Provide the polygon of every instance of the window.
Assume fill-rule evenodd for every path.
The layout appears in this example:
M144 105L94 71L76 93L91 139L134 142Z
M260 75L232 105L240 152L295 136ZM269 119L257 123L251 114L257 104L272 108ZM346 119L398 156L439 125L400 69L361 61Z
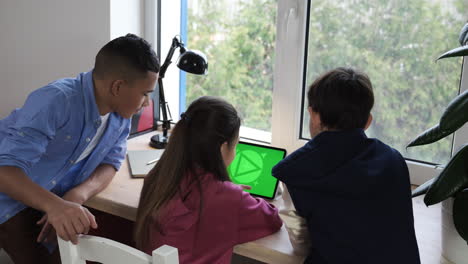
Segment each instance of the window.
M271 142L271 129L273 78L275 50L277 0L181 0L180 36L188 48L199 50L207 55L209 68L207 76L200 76L180 72L179 112L185 111L186 107L195 99L204 95L219 96L233 104L240 114L243 120L243 126L241 130L241 136L268 142ZM175 105L177 98L173 98L169 105ZM178 113L172 107L171 112ZM170 42L170 38L164 41ZM164 19L162 23L164 29Z
M308 137L307 117L304 113L304 89L320 74L330 69L343 65L357 67L368 73L373 83L376 102L373 113L376 121L368 131L369 136L376 137L400 150L405 157L433 163L444 163L449 159L452 148L452 139L450 138L432 146L415 148L406 153L404 146L413 138L437 121L443 108L462 90L468 88L467 61L464 62L464 79L460 82L462 60L454 58L435 63L435 58L443 52L458 46L458 32L466 21L466 15L462 15L463 1L379 1L323 1L278 0L277 43L273 107L272 140L274 145L284 147L290 152L304 145ZM419 184L439 174L435 166L408 160L412 183ZM454 150L468 139L468 131L466 127L455 134Z
M446 163L450 159L453 137L448 137L434 144L405 150L405 146L421 132L438 123L441 113L450 100L458 94L461 74L461 58L446 60L439 63L434 62L437 55L458 46L458 27L463 26L462 6L453 5L454 1L439 0L433 1L415 0L411 1L353 0L322 0L312 2L309 16L306 83L304 93L313 80L320 74L339 66L347 66L360 69L369 75L374 87L375 103L373 111L374 121L367 131L368 136L377 138L399 150L405 158L440 164ZM308 123L308 114L304 114L303 122L302 137L309 138ZM308 103L304 95L305 109Z

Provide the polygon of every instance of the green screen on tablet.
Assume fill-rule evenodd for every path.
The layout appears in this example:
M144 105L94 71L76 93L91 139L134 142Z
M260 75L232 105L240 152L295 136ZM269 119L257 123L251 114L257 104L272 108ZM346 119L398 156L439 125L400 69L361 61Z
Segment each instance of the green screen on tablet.
M243 142L239 142L236 148L236 157L228 168L228 172L232 182L238 184L250 185L252 189L246 191L254 195L270 199L274 198L278 184L278 180L272 176L271 171L274 166L286 156L286 150L272 147Z

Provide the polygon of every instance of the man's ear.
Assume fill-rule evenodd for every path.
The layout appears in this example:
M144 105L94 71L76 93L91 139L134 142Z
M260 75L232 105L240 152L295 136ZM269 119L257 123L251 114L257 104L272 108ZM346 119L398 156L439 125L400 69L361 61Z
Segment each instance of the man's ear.
M369 114L369 115L366 125L365 124L364 130L367 130L370 125L371 125L373 118L372 114Z
M123 85L124 81L122 80L114 80L113 82L112 80L110 87L110 91L113 96L118 96L120 94L122 85Z

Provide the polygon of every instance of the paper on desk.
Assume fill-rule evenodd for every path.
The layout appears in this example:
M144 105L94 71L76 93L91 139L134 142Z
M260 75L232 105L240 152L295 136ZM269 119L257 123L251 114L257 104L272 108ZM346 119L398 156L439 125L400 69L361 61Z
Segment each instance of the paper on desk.
M138 178L145 177L150 171L157 163L157 162L150 164L146 164L150 161L157 159L159 159L163 152L163 150L129 150L127 154L127 159L129 164L129 168L131 176Z

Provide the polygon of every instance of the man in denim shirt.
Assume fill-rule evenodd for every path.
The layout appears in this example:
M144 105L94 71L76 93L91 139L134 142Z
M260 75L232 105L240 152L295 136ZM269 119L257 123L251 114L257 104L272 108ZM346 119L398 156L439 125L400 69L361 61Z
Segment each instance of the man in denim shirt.
M159 62L154 52L146 41L132 34L108 42L97 54L94 69L89 72L79 74L76 78L61 79L51 83L31 93L22 108L17 109L0 122L0 247L8 253L15 263L52 263L58 260L58 254L49 255L45 247L36 242L44 242L52 228L61 238L76 243L78 234L87 233L90 228L98 228L93 215L82 204L107 186L124 160L131 116L148 104L149 95L154 89L159 70Z

